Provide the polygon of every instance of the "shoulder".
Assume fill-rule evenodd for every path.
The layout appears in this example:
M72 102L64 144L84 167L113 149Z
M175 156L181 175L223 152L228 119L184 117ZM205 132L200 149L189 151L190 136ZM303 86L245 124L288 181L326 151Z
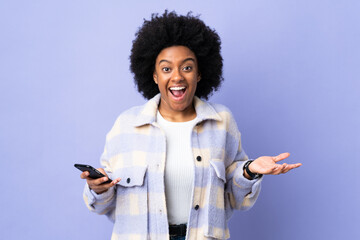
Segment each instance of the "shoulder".
M134 128L134 124L137 120L139 116L142 112L144 108L144 104L139 106L135 106L128 109L119 114L110 130L107 134L107 139L109 140L115 136L119 135L120 134L131 133Z
M132 125L138 116L140 115L144 108L144 105L139 105L141 106L135 106L128 109L119 114L115 121L114 125L119 124L121 124L125 126Z
M224 113L231 114L232 116L231 110L226 106L222 104L216 103L207 102L207 104L208 104L212 107L213 107L216 112L219 113Z
M224 124L234 123L235 121L232 111L226 106L222 104L216 103L208 103L216 112L216 113L220 115L222 122L226 123Z
M221 119L222 120L218 122L218 126L221 126L221 128L225 129L229 134L234 135L236 136L240 134L236 121L232 112L228 107L222 104L214 103L208 103L217 113L220 117Z
M160 94L158 94L152 98L142 105L133 107L121 113L117 118L112 129L110 131L108 135L113 135L111 136L117 135L121 133L134 133L135 129L143 126L147 126L153 123L156 119L156 113L158 109L158 105L160 100Z

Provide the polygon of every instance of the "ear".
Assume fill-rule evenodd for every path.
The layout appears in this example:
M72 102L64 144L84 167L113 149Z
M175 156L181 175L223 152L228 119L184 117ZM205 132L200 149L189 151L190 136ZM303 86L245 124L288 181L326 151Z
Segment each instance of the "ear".
M157 74L155 70L153 73L153 78L155 83L158 84L157 77L158 79Z
M197 78L197 82L199 82L201 79L201 75L199 74Z

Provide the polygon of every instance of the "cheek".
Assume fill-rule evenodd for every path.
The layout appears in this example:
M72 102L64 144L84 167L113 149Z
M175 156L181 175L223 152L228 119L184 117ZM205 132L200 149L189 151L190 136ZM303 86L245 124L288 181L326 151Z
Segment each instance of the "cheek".
M166 83L162 81L159 79L158 82L158 87L160 91L165 91L166 89Z
M196 89L196 88L198 84L199 80L197 77L193 79L195 80L192 81L192 87Z

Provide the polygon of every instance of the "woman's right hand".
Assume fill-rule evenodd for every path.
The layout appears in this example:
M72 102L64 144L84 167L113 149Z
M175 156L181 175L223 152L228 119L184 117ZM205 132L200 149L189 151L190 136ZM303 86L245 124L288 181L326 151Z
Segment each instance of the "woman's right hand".
M98 168L97 170L101 172L101 173L105 175L105 177L99 178L97 179L89 178L89 172L87 171L82 172L80 176L82 179L86 179L87 182L91 190L92 189L95 193L100 194L101 194L105 192L110 188L114 186L122 179L118 178L112 181L111 183L103 184L102 183L106 182L108 179L108 177L106 173L103 168Z

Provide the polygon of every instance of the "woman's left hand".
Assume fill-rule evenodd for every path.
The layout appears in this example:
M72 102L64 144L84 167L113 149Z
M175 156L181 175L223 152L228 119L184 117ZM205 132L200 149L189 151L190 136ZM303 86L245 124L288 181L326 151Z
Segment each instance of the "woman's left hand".
M269 156L264 156L260 157L255 160L249 165L249 169L252 173L263 174L272 175L276 175L284 173L286 173L291 170L299 167L303 164L299 163L293 164L282 163L284 164L278 164L278 162L285 159L289 157L291 155L288 153L282 153L277 156L273 157Z

